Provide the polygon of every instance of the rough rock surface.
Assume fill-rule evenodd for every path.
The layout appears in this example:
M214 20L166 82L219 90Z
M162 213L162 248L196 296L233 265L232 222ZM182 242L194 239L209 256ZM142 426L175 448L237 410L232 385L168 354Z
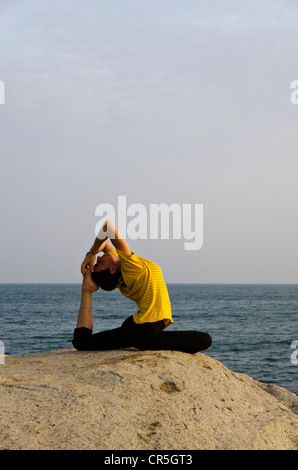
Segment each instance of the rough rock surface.
M218 361L203 354L189 355L181 352L159 351L142 351L128 349L115 351L93 352L78 352L74 350L65 350L22 356L5 356L5 364L0 365L0 449L78 449L137 450L254 449L269 449L298 450L298 397L284 389L259 383L246 375L232 372Z

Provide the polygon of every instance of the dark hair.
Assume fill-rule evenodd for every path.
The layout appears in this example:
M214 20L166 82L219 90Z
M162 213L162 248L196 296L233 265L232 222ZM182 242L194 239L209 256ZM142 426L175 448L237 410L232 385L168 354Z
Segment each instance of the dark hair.
M119 282L119 279L121 275L121 272L117 272L113 274L111 274L109 268L106 269L98 272L92 272L91 275L92 279L95 283L98 286L102 289L108 291L114 290L117 286Z

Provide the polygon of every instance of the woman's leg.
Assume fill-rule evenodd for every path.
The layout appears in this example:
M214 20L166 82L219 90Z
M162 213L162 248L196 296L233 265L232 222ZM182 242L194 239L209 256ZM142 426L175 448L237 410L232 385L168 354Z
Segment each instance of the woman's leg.
M157 344L158 349L173 350L189 353L193 354L207 349L211 346L212 342L211 336L207 333L196 331L163 331L159 336Z
M100 332L98 333L92 334L92 330L82 327L74 329L74 335L72 343L75 348L80 351L110 350L115 349L127 348L132 346L132 341L129 337L129 333L122 328L117 328Z
M160 321L151 323L136 324L131 316L124 321L121 327L93 334L91 329L84 327L75 328L72 344L78 350L93 350L109 350L127 348L132 346L142 350L171 350L184 352L193 354L197 352L205 350L211 346L212 342L210 334L196 331L164 331L164 322Z
M121 327L92 334L92 330L85 327L80 327L75 329L72 344L78 350L92 351L99 350L109 350L126 348L134 346L134 335L133 329L134 323L131 316L124 321Z
M77 319L77 323L76 327L79 328L84 327L92 330L93 328L93 324L92 303L92 292L82 288L80 306Z
M73 346L78 350L102 350L126 348L132 346L132 340L129 335L130 329L118 328L94 334L92 334L93 326L92 301L92 291L84 288L84 281L86 282L85 277L84 279L82 288L81 301L77 321L76 328L74 331L74 336L72 342Z
M193 354L207 349L211 346L212 342L211 336L207 333L196 331L164 331L164 324L163 320L158 322L139 324L134 324L133 333L133 345L139 349L143 350L147 349L152 350L174 350Z

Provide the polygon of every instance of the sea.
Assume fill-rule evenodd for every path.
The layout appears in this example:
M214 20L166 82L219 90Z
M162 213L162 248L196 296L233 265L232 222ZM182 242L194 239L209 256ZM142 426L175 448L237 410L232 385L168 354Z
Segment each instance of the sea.
M220 361L232 371L247 374L256 380L281 386L298 395L298 285L290 284L247 284L168 284L174 323L169 328L173 330L196 330L208 332L212 337L213 342L211 347L203 353ZM81 284L0 284L0 349L7 355L24 355L56 350L73 348L71 341L80 303ZM93 294L94 332L117 327L130 315L137 310L136 305L117 291L109 292L99 290Z

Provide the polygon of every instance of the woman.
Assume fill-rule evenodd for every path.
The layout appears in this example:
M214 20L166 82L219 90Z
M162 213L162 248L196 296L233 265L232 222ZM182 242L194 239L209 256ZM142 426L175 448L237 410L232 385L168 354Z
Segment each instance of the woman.
M167 288L160 268L157 264L138 256L131 251L126 241L116 227L111 221L107 221L98 234L91 249L87 254L81 266L81 271L83 275L81 303L76 326L72 343L77 350L102 350L135 347L141 350L174 350L192 353L204 350L211 346L212 341L209 334L196 331L165 331L163 330L173 323L171 311L171 306ZM118 288L122 294L135 302L138 308L137 312L125 320L121 327L93 334L92 295L100 287L105 290L111 290ZM96 255L102 250L104 254L96 259Z

